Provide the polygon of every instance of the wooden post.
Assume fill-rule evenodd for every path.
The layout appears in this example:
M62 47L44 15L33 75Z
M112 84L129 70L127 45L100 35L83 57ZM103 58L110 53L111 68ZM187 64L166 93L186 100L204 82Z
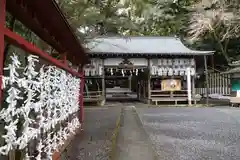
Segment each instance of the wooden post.
M204 57L204 62L205 74L206 88L206 104L208 107L209 103L209 93L208 95L209 89L209 87L208 78L209 80L208 75L207 60L207 58L205 54Z
M215 73L216 79L216 85L215 90L216 88L215 93L216 95L218 92L218 73ZM209 86L209 88L210 88L210 87ZM209 94L210 94L210 93L209 92Z
M65 52L66 53L61 53L60 55L60 59L66 66L67 64L67 53Z
M140 102L140 82L141 81L137 80L137 98Z
M102 59L102 68L103 66L102 70L103 68L102 75L102 95L103 99L101 105L104 105L106 100L106 93L105 89L106 91L105 82L105 72L104 63L104 59Z
M232 80L231 74L228 74L227 77L227 82L228 80L227 86L228 92L227 90L227 95L231 95L231 90L232 92L231 88L232 84L231 86L231 78Z
M215 74L215 93L219 92L217 91L217 87L218 79L217 80L218 76L217 78L217 73L213 73ZM209 88L210 88L210 87L209 86ZM210 94L210 93L209 92L209 94Z
M151 68L149 67L151 67L150 63L150 59L148 59L148 81L147 86L148 84L147 88L148 86L148 96L147 103L150 104L151 98L151 70L150 72Z
M196 106L196 97L195 99L196 93L195 82L195 78L196 77L192 76L192 94L194 97L194 103Z
M213 85L213 77L211 73L209 76L209 84L210 88L212 88L214 88L212 87ZM212 92L212 89L211 89L210 93Z
M146 89L145 84L145 80L143 80L143 98L145 101L146 96L145 98Z
M213 71L215 67L214 60L214 55L211 56L212 65Z
M222 96L223 91L222 93L222 76L220 72L219 73L219 92Z
M224 96L226 94L227 82L227 76L228 75L224 74L223 81L223 88L224 86L223 91Z
M192 103L192 99L191 86L191 72L189 66L186 71L187 73L187 87L188 99L188 103L191 107Z
M128 87L131 92L132 88L132 76L129 76L128 79L128 83L129 83Z

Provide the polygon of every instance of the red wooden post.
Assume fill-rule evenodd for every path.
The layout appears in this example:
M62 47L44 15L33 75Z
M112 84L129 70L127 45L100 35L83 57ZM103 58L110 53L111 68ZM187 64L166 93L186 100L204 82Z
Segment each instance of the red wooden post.
M3 73L4 61L3 63L4 59L4 36L5 20L6 12L5 10L6 0L0 0L0 100L2 99L2 95L3 93L1 87L2 89L2 79Z
M67 53L65 52L66 53L61 53L60 56L60 58L65 65L67 65Z
M82 66L79 70L80 78L81 76L80 81L81 79L80 83L80 87L79 100L80 113L79 117L81 125L83 125L84 120L84 109L83 104L84 100L83 102L84 92L84 72ZM83 130L83 126L81 127Z

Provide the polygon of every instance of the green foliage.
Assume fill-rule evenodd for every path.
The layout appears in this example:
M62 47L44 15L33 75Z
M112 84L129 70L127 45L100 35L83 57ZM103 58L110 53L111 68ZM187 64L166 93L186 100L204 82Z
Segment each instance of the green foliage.
M240 36L239 31L240 33L240 28L239 17L240 11L239 13L240 2L237 0L221 0L215 1L205 0L205 4L196 4L194 10L194 11L191 15L189 28L188 32L192 41L198 42L198 43L207 39L211 39L215 42L214 45L215 49L225 58L228 63L232 61L232 60L236 58L235 55L239 52L231 53L235 51L228 52L230 51L230 43L234 42Z
M239 0L185 0L58 0L59 7L64 13L69 22L74 29L80 41L86 43L93 38L97 36L104 35L108 36L115 35L133 35L168 36L177 36L183 38L187 37L194 43L189 45L192 47L197 47L200 49L215 50L220 54L228 61L238 58L239 49L238 42L240 27L239 14L240 4ZM44 50L47 51L51 50L48 46L32 33L28 31L25 27L18 22L14 26L14 31ZM11 18L11 16L7 15L6 27L9 27Z

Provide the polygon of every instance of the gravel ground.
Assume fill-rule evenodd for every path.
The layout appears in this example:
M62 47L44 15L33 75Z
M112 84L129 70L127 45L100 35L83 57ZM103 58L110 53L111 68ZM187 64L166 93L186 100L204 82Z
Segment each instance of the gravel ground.
M85 118L84 133L76 137L69 148L65 154L63 154L62 159L73 160L107 160L108 158L109 148L111 144L111 137L113 133L113 131L116 125L117 118L119 117L121 109L120 107L109 107L107 108L89 108L85 109Z
M236 108L192 108L162 107L160 108L138 108L137 111L142 122L153 144L158 155L161 160L240 160L240 109Z

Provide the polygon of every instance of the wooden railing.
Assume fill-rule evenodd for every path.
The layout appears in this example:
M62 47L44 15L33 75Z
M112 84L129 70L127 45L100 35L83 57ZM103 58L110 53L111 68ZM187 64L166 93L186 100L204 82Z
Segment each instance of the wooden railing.
M103 99L103 96L102 91L91 91L87 92L84 92L83 97L85 102L99 101Z
M155 90L151 90L150 93L150 97L167 97L171 98L176 97L187 97L187 90L173 91L169 91Z
M203 86L197 87L196 88L196 94L205 95L206 95L208 91L208 94L215 94L226 95L230 95L231 93L231 75L229 74L222 74L222 72L218 70L211 68L215 72L210 72L208 76L209 76L208 80L209 88L207 92L207 88Z
M186 90L174 91L169 91L155 90L151 90L150 93L150 100L151 102L155 102L156 105L158 105L158 102L175 102L175 104L177 104L179 100L180 101L186 101L188 100L187 96L187 92Z
M224 86L220 87L210 87L208 91L208 94L215 94L226 95L230 95L231 93L231 88L227 86ZM196 88L196 94L205 95L207 94L207 89L205 88Z

